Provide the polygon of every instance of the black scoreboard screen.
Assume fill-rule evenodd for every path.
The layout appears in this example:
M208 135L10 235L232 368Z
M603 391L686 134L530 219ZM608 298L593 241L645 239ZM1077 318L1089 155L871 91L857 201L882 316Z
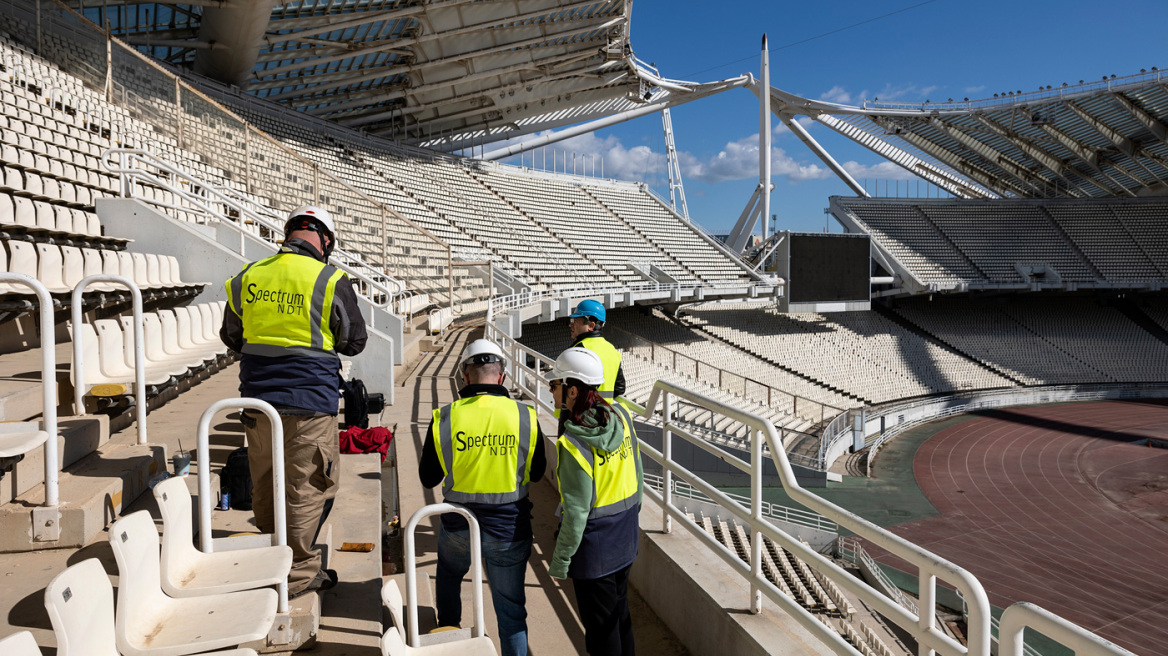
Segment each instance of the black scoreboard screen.
M817 303L866 302L870 300L870 283L871 271L870 239L868 235L850 234L790 233L788 261L789 265L787 293L790 303Z

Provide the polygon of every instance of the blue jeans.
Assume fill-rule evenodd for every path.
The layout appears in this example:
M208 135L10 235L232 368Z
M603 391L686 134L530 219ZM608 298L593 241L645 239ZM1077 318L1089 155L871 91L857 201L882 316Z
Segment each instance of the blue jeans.
M498 631L503 656L525 656L527 652L527 631L524 584L527 564L532 545L531 539L512 542L493 541L488 535L482 535L482 562L485 575L490 584L491 595L498 623ZM443 626L460 626L462 612L461 591L462 578L469 572L471 561L469 531L448 532L443 526L439 532L437 555L436 600L438 625Z

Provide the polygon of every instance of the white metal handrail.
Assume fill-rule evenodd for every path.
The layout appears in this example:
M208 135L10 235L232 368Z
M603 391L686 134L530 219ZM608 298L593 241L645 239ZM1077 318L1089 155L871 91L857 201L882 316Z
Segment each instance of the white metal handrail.
M1132 652L1117 645L1032 603L1017 602L1003 612L1000 623L999 642L999 656L1024 656L1024 632L1027 627L1033 629L1073 650L1076 656L1136 656Z
M831 533L838 533L838 524L816 513L775 503L763 501L763 515L784 522ZM707 503L717 503L696 488L685 481L675 480L673 484L673 493L679 496ZM656 474L643 473L644 484L659 490L664 490L664 477ZM743 495L728 493L728 497L740 503L749 504L749 498Z
M238 231L240 238L240 253L243 253L246 236L251 233L245 228L245 221L251 221L271 231L272 235L283 235L283 224L274 214L255 211L257 203L241 201L239 193L227 194L219 187L200 180L178 166L141 149L113 148L103 152L102 164L108 170L119 175L121 182L121 194L125 197L134 197L133 186L135 181L166 189L195 208L171 205L150 199L140 199L151 204L166 206L184 212L201 212ZM405 284L378 271L350 252L338 248L333 251L333 264L371 289L381 292L382 300L378 300L378 293L364 296L374 307L390 308L395 297L405 291ZM233 219L217 208L218 203L239 213L239 219ZM144 168L153 168L166 173L178 183L167 180ZM264 240L278 248L275 238ZM380 281L392 283L397 289L391 289ZM200 189L203 195L193 193L194 188ZM134 164L145 165L141 169Z
M913 614L919 614L919 610L915 602L896 585L887 574L865 550L856 538L839 538L839 550L841 554L851 553L853 562L858 565L863 564L870 570L891 597Z
M250 409L262 411L267 417L271 426L273 511L275 528L275 545L287 547L286 493L285 486L283 425L279 414L272 405L259 399L243 398L230 398L216 401L203 412L199 420L197 436L197 463L200 549L205 553L214 553L214 547L211 522L211 504L209 439L210 423L216 414L225 409ZM287 577L278 584L278 600L277 613L289 613L288 581Z
M748 567L733 554L721 554L751 582L751 610L760 612L762 593L788 610L797 621L839 653L856 653L838 634L823 625L811 614L781 592L763 576L761 567L762 539L764 535L804 560L913 635L925 651L934 650L947 654L984 656L989 653L989 601L980 583L967 571L800 487L781 446L777 432L771 423L758 416L663 381L658 381L642 415L648 417L661 408L664 422L663 447L660 453L642 443L642 451L661 464L668 482L676 474L713 499L751 528L751 561ZM772 459L786 492L796 501L913 564L919 569L922 613L918 616L850 576L835 563L767 522L761 514L763 457L762 446L764 441L770 445ZM674 429L671 418L675 398L680 398L743 423L751 428L752 442L750 510L746 509L694 474L672 461L672 438L674 434L690 439L685 433ZM938 629L935 611L936 581L939 576L962 591L972 601L968 624L969 647L962 645ZM673 505L668 483L661 497L665 533L671 532L671 518L675 518L701 539L706 533Z
M661 452L642 442L641 451L662 466L663 473L660 493L650 484L644 492L662 504L664 533L671 533L673 518L751 583L750 608L759 613L763 594L782 607L837 654L858 654L857 650L767 580L761 571L762 535L790 551L914 636L924 654L940 653L956 656L990 656L992 641L990 604L982 585L969 572L802 488L798 483L773 425L763 418L663 381L657 381L645 408L623 397L620 402L650 422L664 426ZM919 603L902 605L857 580L830 560L765 520L761 492L764 441L768 447L784 488L793 500L919 568ZM676 398L739 421L752 429L752 460L749 464L724 452L679 427L672 418ZM671 503L673 494L679 490L675 475L690 485L686 492L700 493L751 528L750 564L744 562ZM733 467L751 474L750 508L672 461L672 439L675 434ZM485 335L500 344L507 359L513 385L534 402L537 408L551 415L553 410L543 374L554 364L551 359L505 335L490 322ZM967 603L967 647L939 630L936 615L936 586L938 577L953 585ZM1087 639L1073 632L1081 629L1054 615L1042 620L1028 610L1022 610L1033 627L1074 647L1074 640L1087 640L1095 647L1083 653L1107 656L1132 656L1126 651L1107 651L1101 639ZM1037 622L1054 622L1063 627L1051 634ZM1005 656L1029 656L1019 647Z
M406 595L408 630L408 644L412 647L419 647L417 575L415 557L415 539L414 534L418 524L424 519L435 514L456 513L466 518L469 526L472 584L472 603L474 622L472 629L472 637L479 637L485 635L485 626L483 600L481 554L481 538L479 524L473 513L462 507L447 503L440 503L423 506L411 516L405 528L404 552L406 575Z
M769 291L782 284L781 280L776 283L772 282L746 281L735 283L701 283L693 284L671 283L648 283L644 284L606 287L581 287L565 289L559 288L540 291L529 291L503 296L491 297L488 310L488 321L492 320L500 313L522 308L541 301L564 298L600 296L608 294L621 294L641 292L677 292L695 291L701 289L707 290L755 288Z
M83 278L73 290L71 304L71 319L74 332L73 348L74 398L74 412L83 415L84 403L84 396L88 389L85 383L83 339L79 331L83 321L82 302L83 293L88 286L95 283L114 283L124 286L131 292L132 300L134 351L136 416L138 444L147 444L147 409L145 385L145 364L143 326L143 303L140 289L136 283L129 279L118 275L96 274Z
M775 394L792 399L792 414L803 419L798 413L800 400L820 408L818 423L825 419L829 410L839 412L841 409L822 402L788 392L740 373L734 372L703 362L692 356L687 355L674 348L652 341L644 337L619 328L605 328L624 337L636 346L648 347L650 351L650 360L656 364L664 364L655 356L658 350L667 353L671 362L667 366L677 372L681 371L677 364L679 356L695 363L695 367L703 366L718 373L718 385L712 385L748 400L748 387L760 388L766 391L766 402L754 401L766 407L774 407ZM742 395L723 382L726 378L736 378L743 380ZM819 462L822 466L822 447ZM696 375L690 377L698 379Z
M44 445L44 473L45 495L44 507L51 508L59 505L59 475L57 397L54 308L53 300L47 288L38 280L25 274L0 272L0 283L18 284L29 288L36 294L39 304L41 363L42 369L42 412L43 430L48 436Z

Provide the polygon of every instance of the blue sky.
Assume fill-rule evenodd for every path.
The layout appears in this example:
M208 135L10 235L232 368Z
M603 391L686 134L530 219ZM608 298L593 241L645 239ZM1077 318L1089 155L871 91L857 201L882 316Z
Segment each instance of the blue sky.
M1103 3L1074 0L980 0L976 2L952 0L845 1L810 3L756 0L714 3L691 0L636 0L632 14L632 45L641 60L655 63L665 77L705 82L751 72L758 76L761 33L769 35L772 85L803 96L852 103L867 99L914 101L988 97L1009 90L1032 91L1040 87L1137 73L1142 68L1168 66L1163 39L1148 27L1168 25L1168 2L1143 0ZM758 101L748 90L735 90L673 109L672 116L691 216L713 231L729 231L757 183ZM771 203L780 229L820 231L825 228L824 208L830 195L852 195L801 142L782 128L775 130L772 155L775 188ZM606 176L649 181L665 197L664 139L659 115L652 115L556 145L560 150L604 157ZM812 135L859 178L884 188L916 191L916 178L822 126L811 125ZM785 46L908 7L907 11L796 45Z

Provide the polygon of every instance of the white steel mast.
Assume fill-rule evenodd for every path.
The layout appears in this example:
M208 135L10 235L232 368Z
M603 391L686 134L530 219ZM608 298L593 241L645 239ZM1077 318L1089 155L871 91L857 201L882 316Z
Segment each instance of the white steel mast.
M670 110L666 107L662 112L662 120L665 137L669 182L670 200L673 210L687 220L690 220L675 143L671 119ZM680 199L680 210L678 205Z

